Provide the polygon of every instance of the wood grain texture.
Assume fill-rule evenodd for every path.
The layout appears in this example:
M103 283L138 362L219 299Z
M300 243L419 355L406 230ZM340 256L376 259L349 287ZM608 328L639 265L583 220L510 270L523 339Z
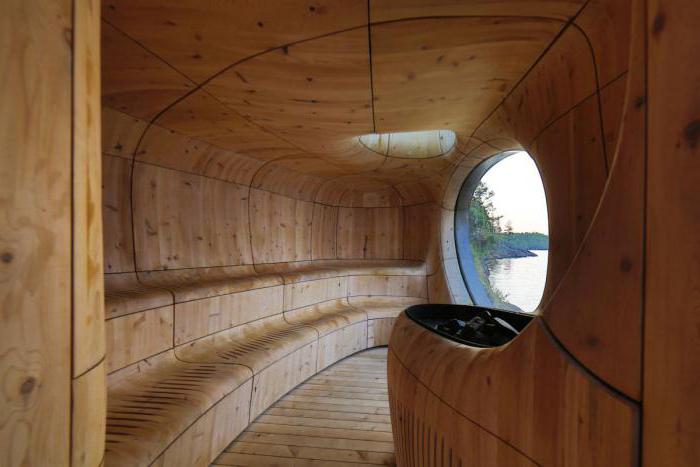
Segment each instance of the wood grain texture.
M646 36L649 49L648 74L649 109L647 142L648 146L648 184L646 264L647 268L644 344L644 465L650 466L661 463L671 466L693 465L700 459L698 436L700 432L700 414L695 396L700 387L698 354L694 351L698 346L698 247L696 233L699 218L697 181L700 174L698 137L700 96L696 84L700 76L695 57L700 41L697 28L700 13L693 1L670 2L653 0L646 5Z
M255 261L265 263L285 262L307 260L311 258L311 245L309 241L311 234L311 229L314 205L308 202L300 201L258 190L251 190L250 197L251 234Z
M184 432L186 434L183 442L187 443L188 430L192 427L196 430L202 429L198 422L203 414L207 414L230 395L242 392L244 400L249 400L251 371L239 365L194 364L178 361L171 351L125 368L111 375L108 400L106 465L149 465ZM188 443L192 456L198 456L201 448L208 448L213 439L209 438L205 443ZM247 403L243 418L247 418Z
M328 466L392 465L394 461L393 447L388 409L386 378L386 349L376 349L360 353L339 362L306 381L280 400L261 415L214 461L213 466L235 465Z
M417 131L428 129L451 129L469 132L477 128L480 122L503 98L561 28L561 21L542 19L498 18L483 17L479 18L437 18L409 20L372 26L374 91L377 101L375 105L375 118L378 132ZM484 70L499 70L484 81ZM490 38L486 42L478 39L486 35Z
M71 465L71 453L90 451L90 457L102 433L77 438L87 444L71 449L71 397L85 395L73 388L72 360L84 365L90 357L101 358L101 347L94 355L72 354L71 330L75 321L96 333L85 338L102 346L99 320L90 328L83 318L102 315L100 310L73 307L73 267L72 234L93 241L100 228L99 201L90 218L73 219L71 211L72 193L76 190L85 196L78 203L99 200L99 192L88 194L81 190L89 182L81 177L74 184L73 172L75 168L99 172L99 160L93 159L92 146L99 138L99 115L93 115L89 127L85 118L93 102L79 99L87 92L93 99L99 95L99 82L90 91L84 87L84 79L95 77L83 49L74 52L71 32L75 26L71 1L8 1L0 4L0 65L3 71L0 88L3 110L0 120L0 144L3 149L0 158L0 209L3 221L0 230L0 292L3 320L0 330L0 379L4 388L0 400L0 464L9 466L50 464ZM88 273L89 299L99 301L101 267L101 257ZM81 268L91 261L101 245L99 241L75 254ZM77 125L75 131L85 137L87 146L78 148L79 158L74 168L72 140L74 120ZM73 33L89 36L90 26L84 23ZM82 73L80 77L73 78L73 60ZM74 103L72 91L79 81L81 85ZM75 40L76 48L85 46L82 37ZM96 413L97 429L104 414ZM73 114L73 103L81 107ZM90 180L92 188L99 180Z
M338 253L338 258L345 259L402 259L403 248L401 234L403 230L403 212L396 208L340 208L338 215L337 235Z
M371 4L371 17L377 21L395 20L401 18L408 18L428 16L528 16L537 11L538 16L563 20L572 17L580 8L584 4L584 0L571 0L553 1L531 0L504 1L476 0L465 2L458 0L435 0L428 3L421 0L374 0Z
M395 325L389 346L390 399L395 407L394 417L399 417L399 409L418 423L421 431L425 430L423 423L444 436L454 437L463 429L474 433L468 441L452 445L453 453L467 462L476 451L481 459L473 465L512 465L579 465L635 465L638 461L636 448L639 418L639 406L617 395L593 379L581 368L570 361L549 335L538 317L515 339L505 346L492 349L479 349L455 343L428 331L402 314ZM410 450L422 450L420 437L406 441L405 451L401 453L401 443L395 431L395 441L402 456L407 456ZM467 420L461 420L453 413L444 426L435 415L440 410L438 401ZM420 386L424 397L412 398ZM615 438L615 443L609 442L611 436ZM414 460L414 465L424 465ZM515 459L506 463L505 458Z
M632 46L635 51L628 76L619 141L609 149L615 151L608 181L594 217L576 255L549 302L542 307L544 318L556 336L578 361L599 377L632 398L641 400L643 265L644 195L644 141L637 136L646 132L646 106L638 104L646 100L646 94L642 53L644 45L643 36L643 17L635 14L635 36ZM620 328L625 328L625 339L618 338Z
M291 0L286 2L119 0L69 2L9 1L0 6L3 117L0 132L3 222L0 234L0 279L4 321L1 333L0 465L97 465L101 462L106 372L108 376L107 464L204 465L256 415L299 382L349 353L386 342L398 313L412 302L470 301L458 268L452 228L455 198L464 179L479 162L506 149L528 149L542 172L550 209L551 262L541 315L519 340L499 350L474 352L445 346L445 361L409 375L407 362L422 364L420 354L392 368L406 390L395 397L396 439L405 464L429 465L471 459L480 465L625 465L639 461L632 452L640 400L644 413L644 464L697 464L696 344L694 247L698 129L695 61L697 15L691 1L579 0L432 0ZM454 129L454 149L397 136L396 132ZM451 387L433 387L442 371L456 374L468 365L468 399ZM313 465L329 461L327 448L303 446ZM421 341L442 351L443 345L412 334L416 353ZM340 462L354 462L351 439ZM267 438L289 441L290 433L272 432ZM292 402L307 407L317 402L312 397ZM387 458L375 452L365 459L381 463ZM419 435L418 452L404 450Z
M71 457L73 465L88 466L95 466L100 465L104 458L106 427L106 373L105 362L100 362L98 365L72 381L73 402L72 409L72 450Z
M105 322L106 331L107 355L106 363L107 372L111 372L159 353L173 347L173 305L164 307L152 309L110 319Z
M242 227L238 219L246 219L248 210L247 190L239 185L137 163L134 169L133 193L134 211L134 227L137 269L145 270L237 265L251 262L250 240L246 231L235 232ZM216 216L208 216L209 208L221 214Z

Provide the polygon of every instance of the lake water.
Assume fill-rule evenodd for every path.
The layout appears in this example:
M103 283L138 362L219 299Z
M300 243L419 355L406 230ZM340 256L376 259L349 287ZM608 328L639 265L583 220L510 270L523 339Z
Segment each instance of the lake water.
M544 289L546 279L548 255L548 250L532 250L537 256L531 257L499 259L490 262L489 280L492 286L505 294L508 302L527 312L534 311L541 299Z

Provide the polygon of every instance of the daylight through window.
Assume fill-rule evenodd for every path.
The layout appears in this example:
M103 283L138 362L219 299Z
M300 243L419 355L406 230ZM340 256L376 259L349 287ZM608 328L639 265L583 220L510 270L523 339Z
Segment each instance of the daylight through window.
M467 179L460 193L457 205L455 221L456 242L461 270L472 299L477 305L528 312L534 311L540 303L546 281L549 244L547 206L541 177L534 161L526 152L513 152L500 155L486 161L476 168Z

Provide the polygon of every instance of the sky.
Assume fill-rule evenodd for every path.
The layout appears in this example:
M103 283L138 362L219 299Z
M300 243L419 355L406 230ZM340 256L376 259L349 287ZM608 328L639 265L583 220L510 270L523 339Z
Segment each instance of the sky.
M518 152L494 165L484 176L481 180L495 193L492 201L497 213L503 216L500 226L505 227L507 221L511 221L514 232L537 232L548 234L548 221L546 201L544 190L539 172L532 158L525 152Z

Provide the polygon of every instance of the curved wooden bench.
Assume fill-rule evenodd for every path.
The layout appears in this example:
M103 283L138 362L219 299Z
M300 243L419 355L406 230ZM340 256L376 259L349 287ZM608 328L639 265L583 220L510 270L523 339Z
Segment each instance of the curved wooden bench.
M247 425L280 397L325 367L360 350L387 342L391 321L408 305L425 301L425 277L423 264L409 262L320 261L313 263L237 267L121 274L106 278L106 295L109 386L108 395L107 465L206 465ZM373 323L386 322L377 333Z
M171 350L158 356L124 369L110 376L107 415L106 444L106 465L147 465L157 459L182 433L207 423L207 419L203 417L215 406L220 413L216 414L219 419L224 418L231 423L215 423L217 436L236 435L237 425L236 420L241 418L247 422L248 406L252 376L250 370L243 366L188 363L179 361ZM204 450L202 460L210 454L216 455L220 444L214 443L210 449Z

